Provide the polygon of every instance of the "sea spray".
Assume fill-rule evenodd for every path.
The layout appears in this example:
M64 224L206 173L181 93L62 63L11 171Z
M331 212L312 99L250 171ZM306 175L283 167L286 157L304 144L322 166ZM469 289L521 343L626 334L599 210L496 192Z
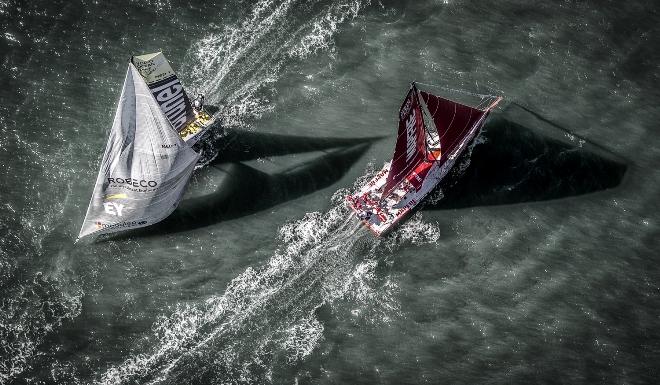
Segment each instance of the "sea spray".
M337 268L348 252L337 253L337 246L326 241L333 239L331 230L338 230L343 218L339 216L340 210L335 210L324 217L311 214L304 219L283 227L283 237L299 228L301 236L292 238L261 268L248 268L228 285L224 295L207 299L203 305L179 307L171 316L163 318L153 327L157 337L156 350L150 354L137 355L105 373L102 378L102 383L122 383L126 381L157 381L175 378L198 359L205 363L207 359L220 360L222 368L219 372L234 378L244 377L255 371L254 366L268 359L258 352L272 351L274 345L291 344L291 330L301 330L295 323L310 316L317 307L324 302L323 282L326 274ZM305 228L310 228L313 223L319 232L304 232ZM316 246L311 246L323 236L327 240ZM303 339L298 332L298 340Z

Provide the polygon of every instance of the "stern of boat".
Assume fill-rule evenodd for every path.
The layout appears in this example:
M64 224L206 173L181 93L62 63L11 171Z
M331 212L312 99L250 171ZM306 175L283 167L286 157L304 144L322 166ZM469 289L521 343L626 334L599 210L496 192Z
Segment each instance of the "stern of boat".
M385 235L417 205L426 194L421 195L410 182L406 179L398 185L393 190L388 196L381 199L382 192L387 180L387 176L390 168L390 163L386 163L382 169L364 186L355 193L346 197L347 203L366 227L373 233L378 236Z

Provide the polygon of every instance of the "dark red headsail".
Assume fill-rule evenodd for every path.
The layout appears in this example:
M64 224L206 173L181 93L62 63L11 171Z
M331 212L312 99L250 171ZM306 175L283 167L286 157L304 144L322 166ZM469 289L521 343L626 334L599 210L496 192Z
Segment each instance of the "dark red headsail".
M389 195L393 189L407 177L426 157L426 138L423 118L416 87L413 84L400 109L398 134L393 158L381 199Z
M439 160L443 162L465 138L474 126L482 123L489 110L482 110L464 105L450 100L445 99L423 91L419 91L432 117L440 138L440 146L442 154Z

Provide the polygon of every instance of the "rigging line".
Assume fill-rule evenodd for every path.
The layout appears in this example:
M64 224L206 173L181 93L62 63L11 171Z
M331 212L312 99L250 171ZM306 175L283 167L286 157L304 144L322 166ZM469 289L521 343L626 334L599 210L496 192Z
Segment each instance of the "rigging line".
M475 108L483 111L484 110L484 106L488 105L490 103L490 99L492 98L483 98L480 103Z
M471 110L470 109L470 114L467 121L465 126L464 127L461 131L459 135L455 137L455 138L452 142L448 147L448 152L452 152L455 147L455 144L459 139L462 140L464 139L463 134L468 127L472 116L473 111ZM470 128L470 130L477 125L473 124ZM463 137L462 139L460 138Z
M436 104L436 109L433 114L430 113L429 106L422 98L423 103L420 102L420 106L424 108L422 108L422 119L424 123L424 128L427 134L431 134L426 123L426 120L428 120L430 125L432 124L434 132L437 134L439 139L439 134L438 129L433 118L437 112L437 108L439 107L439 103ZM425 116L428 119L424 119Z
M435 108L435 109L433 113L431 113L429 107L428 109L428 104L425 100L425 104L429 113L431 114L431 118L434 118L437 113L439 106L440 108L440 104L436 99ZM423 96L422 95L422 100L424 100ZM420 93L421 93L421 91L417 91Z
M439 108L440 108L440 104L438 100L437 99L435 105L436 103L435 109L432 115L434 118L437 113Z
M486 94L481 94L463 90L455 89L443 86L426 83L416 81L413 83L428 86L455 92L466 94L479 97L482 98L492 97L496 97L498 96Z

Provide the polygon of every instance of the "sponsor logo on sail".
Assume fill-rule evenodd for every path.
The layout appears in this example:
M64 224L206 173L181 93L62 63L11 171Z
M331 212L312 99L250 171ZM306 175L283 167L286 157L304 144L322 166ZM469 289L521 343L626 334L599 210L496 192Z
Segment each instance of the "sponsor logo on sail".
M174 77L173 79L162 85L151 88L152 93L167 118L177 131L188 121L188 105L183 87L178 78Z
M151 180L147 180L141 179L141 180L130 178L111 178L107 178L108 184L124 184L135 187L148 187L155 188L158 184L158 182Z
M139 226L143 226L147 224L147 220L143 220L139 221L132 221L116 223L107 224L99 221L95 222L97 230L105 230L117 228L127 228Z
M411 114L406 122L407 144L406 162L410 162L415 155L416 151L417 133L415 128L416 124L416 117L415 110L411 110Z
M117 216L121 217L125 206L122 204L117 203L113 202L104 202L103 204L105 213L110 215Z
M401 109L400 114L400 120L403 120L409 113L412 106L412 99L410 96L406 101L404 105Z

